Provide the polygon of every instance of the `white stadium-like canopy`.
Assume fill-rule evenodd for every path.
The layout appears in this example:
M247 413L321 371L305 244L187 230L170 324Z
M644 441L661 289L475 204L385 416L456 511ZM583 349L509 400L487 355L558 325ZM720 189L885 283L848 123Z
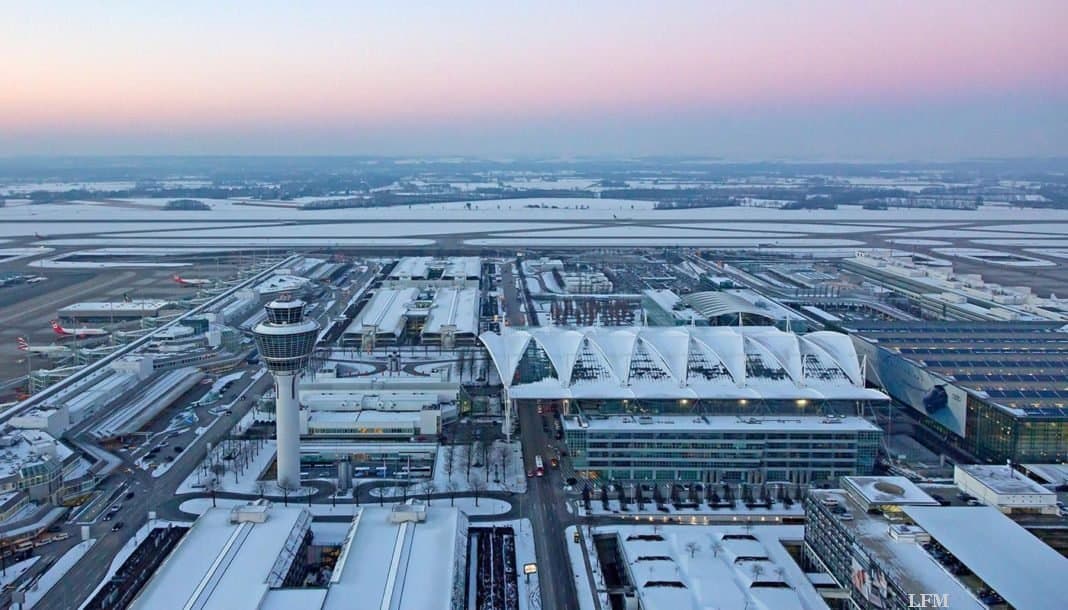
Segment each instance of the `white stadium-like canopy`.
M865 388L860 364L850 337L836 332L816 332L800 335L763 326L759 327L608 327L572 328L550 327L519 329L505 327L501 333L485 333L480 336L512 398L697 399L788 399L887 400L885 394ZM515 379L525 355L549 362L541 379Z

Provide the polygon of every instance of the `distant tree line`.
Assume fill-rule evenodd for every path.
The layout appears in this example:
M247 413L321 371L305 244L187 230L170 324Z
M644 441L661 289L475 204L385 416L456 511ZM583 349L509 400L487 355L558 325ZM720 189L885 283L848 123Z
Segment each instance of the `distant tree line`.
M199 200L191 199L175 199L167 202L163 208L165 210L179 210L183 211L202 210L210 210L211 206Z

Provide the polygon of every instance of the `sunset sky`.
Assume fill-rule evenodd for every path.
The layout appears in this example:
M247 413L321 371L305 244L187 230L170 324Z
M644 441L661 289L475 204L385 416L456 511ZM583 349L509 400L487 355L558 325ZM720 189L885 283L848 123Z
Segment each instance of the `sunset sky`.
M698 154L739 159L950 159L966 157L1068 155L1068 0L954 1L815 0L788 2L726 0L639 2L611 1L292 2L252 1L128 2L57 1L4 3L0 18L0 154L367 154L578 155Z

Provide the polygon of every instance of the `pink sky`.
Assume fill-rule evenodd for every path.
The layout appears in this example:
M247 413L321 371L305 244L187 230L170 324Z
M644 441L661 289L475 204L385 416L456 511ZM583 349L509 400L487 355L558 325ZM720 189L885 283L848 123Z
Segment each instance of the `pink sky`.
M769 109L813 110L879 108L1023 98L1032 105L1068 101L1068 1L969 2L748 2L584 3L581 9L556 1L519 8L476 2L391 10L320 1L312 11L273 3L239 2L220 8L209 2L136 8L126 3L54 3L5 9L8 28L1 40L0 143L50 134L194 133L212 130L367 128L410 129L483 119L513 123L602 116L669 117L680 112L746 116Z

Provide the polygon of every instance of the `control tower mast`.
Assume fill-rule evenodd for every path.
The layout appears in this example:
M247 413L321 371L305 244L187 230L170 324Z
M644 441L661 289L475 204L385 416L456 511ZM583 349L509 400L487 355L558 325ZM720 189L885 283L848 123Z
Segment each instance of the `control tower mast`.
M317 321L303 318L305 301L297 300L275 300L265 306L267 319L256 326L253 330L260 354L274 378L276 394L277 484L284 489L297 489L300 485L300 450L299 405L297 389L299 374L307 365L314 348L320 327Z

